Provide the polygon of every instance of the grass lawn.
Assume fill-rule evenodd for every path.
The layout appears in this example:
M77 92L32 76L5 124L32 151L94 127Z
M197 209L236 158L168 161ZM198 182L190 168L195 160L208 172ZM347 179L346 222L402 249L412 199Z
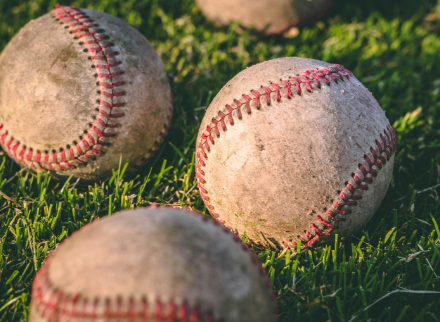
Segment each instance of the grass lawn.
M72 179L59 183L43 172L37 175L21 169L2 152L0 156L0 321L27 321L33 277L49 254L64 239L90 221L123 209L144 206L154 203L192 208L208 214L198 193L194 177L194 148L197 132L206 107L224 84L245 67L269 59L287 56L301 56L344 65L373 93L397 131L399 142L392 182L381 208L363 231L349 238L336 238L331 245L305 251L291 258L291 252L278 253L268 250L258 255L274 285L280 310L280 321L440 321L440 282L440 201L439 197L440 161L440 2L425 0L371 0L365 1L335 0L332 9L321 21L301 29L297 37L290 39L260 37L235 25L223 30L214 28L201 14L192 0L135 0L63 1L59 4L90 8L116 15L134 26L151 41L161 56L171 80L175 104L172 126L163 146L153 159L138 172L128 175L122 169L111 178L94 186L82 186ZM56 5L56 0L0 0L0 51L25 23L51 10Z

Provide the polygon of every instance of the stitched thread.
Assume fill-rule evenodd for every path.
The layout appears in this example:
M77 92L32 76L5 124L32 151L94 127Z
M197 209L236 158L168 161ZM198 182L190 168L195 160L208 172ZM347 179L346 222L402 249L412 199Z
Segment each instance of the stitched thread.
M146 295L137 300L131 297L127 299L117 298L113 299L107 298L105 300L97 298L90 299L79 294L67 294L53 286L48 277L47 268L50 258L48 258L47 262L41 269L35 278L32 290L32 300L38 313L49 321L55 321L56 313L59 317L66 316L72 318L76 318L75 321L93 321L99 318L104 318L109 320L120 319L117 321L133 321L140 318L144 321L165 321L174 322L180 321L197 322L215 322L211 314L203 314L200 308L196 307L190 307L186 302L177 306L173 301L166 303L157 298L154 302L148 302ZM96 312L102 312L100 315Z
M308 247L312 247L315 243L320 241L320 237L325 236L330 236L332 230L336 228L333 224L344 220L344 217L335 217L338 215L346 215L352 213L347 207L357 206L357 200L363 199L361 195L355 194L368 189L369 184L373 183L372 177L376 177L378 173L394 153L396 151L398 143L394 128L390 125L387 129L382 132L379 136L382 143L377 139L375 143L377 148L370 147L370 151L371 157L365 154L363 158L365 161L366 165L358 164L358 171L352 174L350 179L345 185L344 191L338 191L337 200L333 201L331 206L325 212L328 218L324 219L320 214L315 218L323 224L323 229L318 228L315 224L311 223L310 226L315 232L314 236L306 229L305 234L306 238L299 236L297 237ZM295 248L297 242L294 240L290 241ZM284 247L289 247L288 243L284 243Z
M6 130L0 137L0 142L4 149L14 159L25 166L40 170L64 171L75 168L79 165L85 165L103 153L103 147L110 145L101 138L110 138L115 135L106 131L106 129L117 128L119 124L110 122L123 117L125 113L114 113L112 109L124 107L126 103L113 100L125 95L125 91L120 88L126 83L118 78L125 72L121 67L121 61L117 59L117 53L111 49L112 45L107 39L105 32L80 10L73 7L56 5L56 7L52 12L57 21L72 34L74 39L79 40L81 45L85 47L84 52L90 53L89 59L92 63L91 67L97 69L96 74L100 97L97 101L100 107L95 109L97 113L93 123L89 123L89 129L84 131L84 135L70 145L49 151L41 151L25 145L21 145L19 140L15 140L4 127L4 124L0 124L0 130ZM140 160L145 162L156 150L167 133L171 116L167 118L168 124L165 124L153 148L148 151L148 156Z
M308 92L313 92L313 86L320 89L323 82L329 86L332 81L337 84L341 80L348 79L354 75L341 65L336 64L314 70L307 70L303 74L290 77L286 80L282 80L278 83L272 82L267 86L263 86L258 90L251 90L249 94L243 94L241 99L234 99L232 104L225 104L225 110L218 112L218 116L214 117L201 136L201 141L196 152L196 176L201 197L212 216L218 220L220 216L210 202L207 189L203 186L206 182L204 169L211 148L210 144L215 144L214 134L218 140L220 137L220 127L224 132L227 128L225 119L230 125L234 125L234 110L238 119L242 119L242 112L252 114L251 102L256 109L261 109L261 99L269 106L274 96L277 101L281 101L282 97L289 99L293 98L294 94L301 95L303 91L300 84L304 84ZM344 220L336 215L347 215L352 211L345 208L356 206L358 201L362 197L355 192L368 189L368 184L373 183L372 179L395 152L398 144L394 129L391 125L381 133L376 141L377 148L370 147L371 157L364 154L365 165L359 164L359 171L353 174L345 186L344 190L337 193L338 200L333 201L331 206L325 212L326 218L319 214L316 218L324 227L320 228L313 223L310 224L311 231L306 230L303 236L297 237L304 242L303 247L311 247L324 236L329 236L335 227L333 224ZM289 242L282 241L283 246L289 248ZM297 240L290 240L291 244L296 247ZM226 221L219 219L220 224L225 224ZM227 226L228 230L233 228ZM255 243L250 239L251 244Z
M74 35L74 39L83 39L81 44L85 46L85 51L92 53L90 60L103 62L103 64L91 65L95 68L107 69L108 73L101 72L96 74L99 80L97 85L101 87L100 93L102 97L99 101L100 106L94 124L90 124L90 129L82 136L64 149L41 152L30 147L22 146L18 156L16 151L21 142L17 141L11 149L11 143L15 140L11 137L5 145L8 130L1 136L0 141L10 155L17 161L24 165L38 170L42 169L53 170L66 170L76 167L75 163L84 164L102 154L102 149L107 143L99 141L103 137L112 137L111 133L104 132L106 128L113 128L119 125L110 123L110 119L116 119L122 117L123 113L112 113L113 107L123 107L123 102L113 103L113 97L126 95L124 91L117 89L125 84L121 81L113 83L113 77L123 74L123 70L111 70L121 64L116 59L116 55L110 48L109 43L105 42L106 35L91 22L90 18L74 7L64 7L57 5L53 13L56 18L66 29L70 29L69 33ZM4 128L1 123L0 129Z
M56 313L58 313L59 317L66 316L70 318L76 318L78 322L82 322L93 321L99 318L114 319L125 319L117 321L133 321L137 319L142 319L142 321L155 321L159 322L163 321L174 322L219 322L223 320L215 320L211 313L204 313L200 307L191 307L185 302L179 305L172 301L168 302L161 301L157 298L155 302L148 302L147 296L143 296L139 299L130 298L126 299L119 297L112 299L106 296L105 300L97 298L91 299L85 297L78 293L74 294L67 294L53 285L49 279L48 272L48 265L50 261L56 253L50 255L36 276L32 288L32 300L38 313L49 321L53 321ZM235 243L241 244L241 249L250 255L251 262L258 267L260 275L265 278L265 284L271 293L271 297L273 301L275 314L279 313L271 282L259 260L257 255L249 250L248 246L242 243L241 239L227 228L223 227L224 232L230 234ZM218 222L189 209L184 210L202 218L203 222L209 222L217 226L221 226ZM83 231L97 220L84 226ZM150 208L157 208L155 204Z

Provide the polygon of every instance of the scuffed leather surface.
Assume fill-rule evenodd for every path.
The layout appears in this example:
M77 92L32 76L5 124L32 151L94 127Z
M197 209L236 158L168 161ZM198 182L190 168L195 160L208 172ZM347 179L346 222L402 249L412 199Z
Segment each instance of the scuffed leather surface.
M212 212L220 214L219 220L223 220L241 235L245 234L254 240L265 243L266 239L279 243L295 241L307 230L311 231L310 223L324 229L323 224L316 219L317 215L328 218L325 211L343 188L360 163L365 164L363 155L370 152L370 147L376 147L375 142L389 125L384 112L372 95L355 77L327 85L323 81L320 89L313 84L313 92L307 91L305 84L301 84L302 94L289 99L283 94L280 102L272 95L271 105L267 106L262 97L259 111L252 103L252 114L244 113L241 121L234 110L234 125L227 124L227 131L220 130L220 137L214 136L215 144L211 144L203 170L206 183L201 185L208 191L209 203L216 208ZM204 141L201 136L214 117L229 104L256 89L271 82L280 83L280 79L286 79L309 70L331 65L317 60L301 58L281 58L258 64L239 73L222 88L208 108L201 125L195 149ZM363 197L356 206L351 206L352 213L344 216L345 220L333 232L345 237L361 229L377 210L385 195L392 175L394 156L379 172L367 191L359 192Z
M232 235L214 223L187 211L165 208L148 209L147 208L127 211L102 219L87 226L75 233L58 248L48 263L48 277L55 288L66 295L80 294L82 298L95 299L99 301L96 311L100 312L107 298L114 304L119 297L122 303L122 308L126 308L127 300L132 298L136 304L144 296L148 297L149 309L154 317L154 303L159 299L164 305L164 310L168 309L168 303L172 302L177 306L185 302L191 307L198 306L204 313L212 313L216 321L235 322L252 321L270 322L276 320L271 292L258 266L252 262L251 254L243 249L241 242L234 240ZM32 304L30 322L45 321ZM68 321L67 316L60 321ZM121 322L129 319L117 319ZM77 309L82 310L79 304Z
M0 121L3 125L2 133L8 130L9 136L20 142L20 147L24 146L40 153L64 150L80 141L96 117L100 96L96 69L91 67L93 63L88 58L91 54L84 51L84 46L57 21L51 12L25 25L5 48L0 57ZM113 45L112 49L118 53L117 57L122 63L118 67L125 72L114 81L125 80L125 85L119 88L127 94L114 100L124 102L125 106L112 109L114 113L125 113L124 117L112 121L119 123L119 127L105 130L116 137L101 139L110 144L105 150L105 154L98 156L95 161L86 160L88 164L73 170L66 170L55 169L57 176L65 177L71 175L88 180L96 180L104 178L110 174L112 169L118 169L121 156L123 163L129 160L131 166L140 163L142 158L147 156L171 115L171 93L163 65L153 47L137 30L121 20L108 14L86 9L81 9L103 29Z
M199 7L205 16L218 26L224 26L238 20L242 26L249 28L253 28L260 32L264 32L268 34L280 33L292 26L301 25L305 24L325 13L331 4L332 0L225 0L221 1L215 0L196 0Z

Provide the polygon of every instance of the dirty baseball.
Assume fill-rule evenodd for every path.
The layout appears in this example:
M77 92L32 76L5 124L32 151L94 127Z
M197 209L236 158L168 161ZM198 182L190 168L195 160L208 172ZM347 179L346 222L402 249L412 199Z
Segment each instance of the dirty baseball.
M272 297L271 284L256 256L235 236L213 220L194 212L167 208L140 208L119 213L94 222L84 227L67 239L46 262L36 277L33 284L30 322L69 321L80 315L85 320L112 321L115 316L119 322L138 321L174 321L217 322L221 321L236 322L250 321L259 322L276 322L276 304Z
M29 23L21 29L5 48L0 57L0 144L10 157L23 166L36 171L49 170L57 177L73 176L93 181L105 178L123 162L129 161L131 167L141 164L153 154L167 132L172 112L170 88L162 62L151 44L135 29L118 18L93 10L58 6L53 11Z
M201 196L212 216L241 236L245 233L253 242L278 247L295 248L299 239L304 246L310 246L337 233L343 236L348 236L363 228L376 211L384 198L392 175L394 155L397 145L395 132L381 108L370 92L344 66L303 58L281 58L254 65L238 74L224 86L211 103L201 124L196 146L196 163L198 184Z

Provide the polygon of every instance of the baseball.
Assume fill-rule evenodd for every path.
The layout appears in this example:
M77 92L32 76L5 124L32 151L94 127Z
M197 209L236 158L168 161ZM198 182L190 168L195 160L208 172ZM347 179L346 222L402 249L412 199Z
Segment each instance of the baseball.
M235 21L239 21L243 27L252 28L258 31L267 34L280 34L294 26L303 25L323 15L331 5L332 0L224 0L220 1L216 0L195 0L203 14L217 26L226 26Z
M266 322L276 321L276 306L272 293L270 282L258 260L239 239L215 221L189 211L166 208L143 208L126 211L91 223L73 234L51 255L38 273L33 284L30 317L29 322L68 321L104 321L133 322L147 321L241 322L245 321Z
M122 162L130 161L130 166L138 165L147 159L156 150L167 131L172 112L170 88L162 62L151 44L135 29L128 24L113 16L92 10L58 6L55 10L27 24L7 45L0 56L0 145L18 163L35 171L50 170L56 177L73 176L94 181L107 177Z
M279 247L296 247L298 239L306 247L337 234L347 236L361 229L377 210L385 195L391 179L397 141L395 132L381 108L370 92L343 66L311 59L290 57L271 60L248 68L237 75L224 86L211 103L201 124L196 147L196 173L200 194L211 214L223 224L241 235L245 234L255 243L269 244Z

